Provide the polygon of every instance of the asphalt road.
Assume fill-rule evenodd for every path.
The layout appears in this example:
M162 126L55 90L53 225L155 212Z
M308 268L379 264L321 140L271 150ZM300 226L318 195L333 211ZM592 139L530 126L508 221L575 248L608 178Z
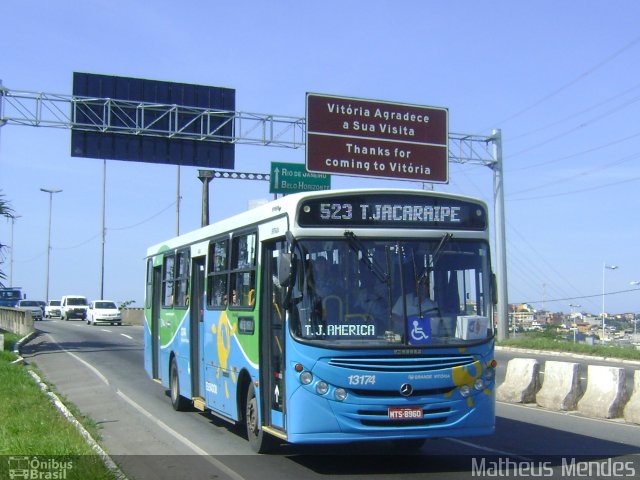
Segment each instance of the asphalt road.
M530 476L553 476L565 478L606 478L614 467L619 474L640 477L640 425L631 425L619 420L603 420L584 418L574 412L553 412L535 407L497 403L496 435L487 437L429 440L417 455L405 456L392 454L388 444L382 442L335 446L284 446L274 455L257 455L252 452L240 429L203 412L175 412L171 407L167 392L161 385L149 379L143 367L143 347L142 326L89 326L79 321L50 320L36 323L39 335L21 349L26 361L35 365L59 395L71 402L100 425L102 445L130 479L148 479L207 478L245 480L339 478L343 480L368 478L375 479L411 479L416 478L459 479L500 476L519 478ZM497 354L499 383L504 377L504 369L509 358L521 355L499 350Z

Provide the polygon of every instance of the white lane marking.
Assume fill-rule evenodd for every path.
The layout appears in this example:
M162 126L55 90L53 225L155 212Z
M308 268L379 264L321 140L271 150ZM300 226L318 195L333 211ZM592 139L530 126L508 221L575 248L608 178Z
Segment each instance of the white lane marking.
M221 462L210 456L206 451L202 449L182 435L174 430L142 407L121 391L116 388L116 393L125 401L143 415L190 448L197 454L206 458L206 460L235 480L246 480L242 476ZM107 385L110 385L108 379L97 369L87 362L70 352L60 346L48 333L47 335L61 350L70 355L88 368L102 381Z
M116 393L125 401L139 412L161 428L179 440L199 455L206 457L207 461L208 461L233 479L240 480L245 480L242 476L227 466L223 463L212 457L208 453L179 433L174 430L149 412L121 391L116 388Z
M112 333L112 331L107 329L101 329L101 331L108 332L108 333Z
M64 349L63 350L64 352L68 354L81 363L91 370L101 381L107 385L110 385L109 380L98 370L92 365L79 357L73 353L70 352Z
M120 334L120 335L127 338L131 340L133 340L133 337L123 333Z

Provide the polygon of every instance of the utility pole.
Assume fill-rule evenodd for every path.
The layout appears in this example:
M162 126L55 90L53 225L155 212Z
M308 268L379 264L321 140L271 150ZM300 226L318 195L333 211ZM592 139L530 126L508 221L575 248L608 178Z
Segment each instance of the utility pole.
M10 259L10 265L9 282L9 286L13 286L13 267L14 245L14 225L16 220L22 216L18 215L15 215L11 217L11 236Z
M48 232L47 254L46 273L45 300L48 304L49 298L49 273L50 263L51 241L51 229L52 207L52 198L54 193L59 193L63 191L60 189L50 189L40 188L40 190L46 193L49 193L49 209Z

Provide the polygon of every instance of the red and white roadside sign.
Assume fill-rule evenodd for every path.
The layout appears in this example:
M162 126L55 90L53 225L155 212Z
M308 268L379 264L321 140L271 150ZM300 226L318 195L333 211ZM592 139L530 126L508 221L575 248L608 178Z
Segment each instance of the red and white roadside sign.
M306 105L306 167L307 171L439 183L448 183L448 109L308 93Z

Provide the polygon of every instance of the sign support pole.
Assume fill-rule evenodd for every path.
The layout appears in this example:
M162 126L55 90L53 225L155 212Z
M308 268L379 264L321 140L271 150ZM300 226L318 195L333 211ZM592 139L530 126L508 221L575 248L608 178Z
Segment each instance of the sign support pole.
M180 214L181 192L181 186L180 182L181 174L181 168L179 164L177 167L177 171L176 206L176 236L180 236Z
M494 163L491 167L494 173L494 221L496 230L495 234L497 281L497 291L498 303L497 307L498 319L498 340L505 340L508 336L508 320L507 267L505 224L503 162L502 153L501 130L496 128L492 133Z
M105 226L106 208L106 184L107 166L106 159L103 159L103 173L102 196L102 204L101 227L101 266L100 289L100 300L105 298L104 294L105 260L105 242L106 230Z
M210 170L198 170L198 178L202 181L203 185L202 194L202 206L201 227L209 226L209 184L213 177L213 172Z

